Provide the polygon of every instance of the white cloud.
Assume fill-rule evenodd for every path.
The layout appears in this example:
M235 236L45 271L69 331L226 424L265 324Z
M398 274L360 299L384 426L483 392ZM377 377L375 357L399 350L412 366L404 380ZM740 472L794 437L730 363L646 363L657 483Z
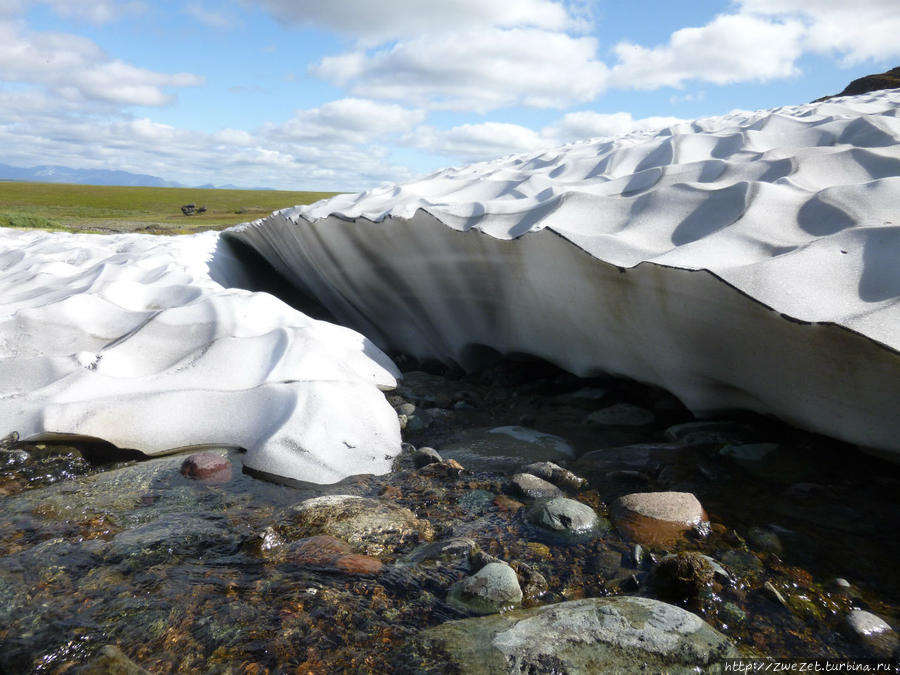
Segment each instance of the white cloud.
M117 19L128 14L139 13L145 10L146 6L144 2L136 1L123 2L115 0L37 0L41 3L48 5L60 16L64 18L73 18L87 21L97 24L103 24Z
M526 29L485 29L416 37L370 53L359 51L323 59L311 72L338 85L348 87L354 95L408 102L416 106L446 109L472 110L482 112L506 106L561 107L577 102L589 101L605 88L607 67L595 59L596 41L589 37L575 38L563 33Z
M636 119L628 112L621 112L605 114L591 111L582 111L567 114L557 123L546 128L541 132L546 139L553 139L560 143L582 140L599 137L610 137L623 135L635 131L650 131L662 129L683 122L682 118L672 117L652 117Z
M705 81L717 84L727 84L751 80L762 81L791 76L798 73L795 63L802 51L803 26L795 20L774 21L746 15L720 15L704 27L680 29L672 34L668 44L650 48L626 42L620 43L613 48L620 62L610 72L610 86L626 89L651 90L666 86L680 87L687 81Z
M186 5L182 11L199 22L211 28L218 29L229 29L235 26L237 22L234 17L222 11L218 10L209 9L200 3L193 2Z
M770 17L792 16L801 19L805 25L804 46L808 50L821 53L836 53L842 55L846 63L856 63L871 59L878 60L897 58L900 54L900 14L896 0L818 0L811 2L804 0L741 0L741 12Z
M405 138L405 143L416 148L467 161L486 160L513 153L535 150L548 145L547 141L534 131L526 127L514 124L488 122L479 124L466 124L446 130L439 130L429 126L421 126Z
M423 111L407 109L400 106L353 98L347 98L327 103L318 108L298 110L292 119L282 124L265 126L263 131L271 138L300 142L330 143L348 145L365 143L389 134L408 131L424 120L425 115Z
M447 0L426 3L419 0L393 0L389 2L374 2L368 0L257 0L253 3L245 0L247 6L261 6L282 22L289 25L316 25L354 36L371 44L405 36L438 33L448 30L460 31L481 27L515 27L530 26L553 30L560 30L584 27L585 21L582 12L570 13L562 3L549 0Z
M76 35L57 33L21 33L17 24L0 22L0 81L41 85L67 99L134 105L158 106L171 102L173 96L166 89L201 85L204 79L188 73L162 74L112 59L92 41Z

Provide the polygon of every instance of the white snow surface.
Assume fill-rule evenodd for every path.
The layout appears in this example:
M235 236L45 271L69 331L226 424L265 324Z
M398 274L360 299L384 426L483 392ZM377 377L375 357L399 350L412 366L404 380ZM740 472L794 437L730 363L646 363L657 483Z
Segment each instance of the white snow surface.
M264 472L303 481L329 483L353 474L386 472L401 443L397 417L378 388L393 388L397 372L390 360L365 338L350 330L306 317L271 295L226 287L242 283L240 266L214 232L174 237L129 234L91 235L0 229L0 436L17 431L21 439L43 439L61 436L101 438L118 446L156 454L197 446L238 446L248 449L244 464Z
M776 414L793 423L891 453L900 452L900 418L894 411L900 388L900 89L758 112L735 112L663 129L577 143L552 150L437 172L420 180L288 209L226 234L250 244L307 293L380 345L413 354L475 363L482 345L501 352L526 352L542 356L582 375L605 370L668 387L698 413L736 406Z

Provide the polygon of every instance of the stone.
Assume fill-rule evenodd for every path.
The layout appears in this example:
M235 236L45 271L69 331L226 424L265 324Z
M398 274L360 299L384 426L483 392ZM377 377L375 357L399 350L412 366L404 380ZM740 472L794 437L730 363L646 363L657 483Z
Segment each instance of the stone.
M526 514L527 520L546 532L563 535L567 537L590 538L596 534L607 525L589 505L564 497L537 500L528 510Z
M747 537L755 550L771 553L780 556L783 552L783 547L780 539L777 534L768 529L753 526L748 530Z
M844 621L844 631L864 646L869 653L878 658L890 658L900 647L900 639L897 634L887 622L873 613L860 609L852 609Z
M448 560L452 561L467 560L470 553L476 549L476 544L473 539L462 537L456 537L420 545L402 558L401 562L407 564L417 564L431 560Z
M535 673L552 672L580 675L599 673L663 672L675 674L716 671L720 659L738 657L739 653L729 640L697 616L678 607L643 597L621 596L577 600L527 609L514 610L498 615L447 622L422 632L410 647L425 665L446 672Z
M700 528L701 524L708 521L708 517L701 504L693 494L681 492L649 492L623 495L612 504L611 513L613 521L625 537L652 549L667 549L683 538L686 532Z
M232 477L232 468L230 460L226 457L214 452L208 451L189 455L182 464L180 471L186 477L213 483L224 483L230 481Z
M321 534L327 534L347 542L356 549L370 555L378 555L392 551L399 546L422 541L430 541L433 537L433 529L428 521L418 519L409 509L372 499L349 495L330 495L306 500L290 508L287 514L288 523L280 526L287 538L298 538Z
M417 409L415 405L411 403L405 402L396 407L398 414L402 414L408 416L414 415Z
M586 486L587 481L568 470L552 462L546 461L542 462L536 462L523 467L522 472L536 476L561 488L572 491L577 491Z
M507 564L500 562L493 562L485 565L474 575L464 578L451 589L448 599L452 604L477 614L490 614L521 603L523 595L515 570Z
M523 497L534 499L562 496L562 491L555 485L543 479L528 473L516 473L510 479L512 491Z
M429 464L443 461L441 456L434 448L428 447L423 447L417 449L413 455L413 463L416 468L421 468Z
M621 426L644 426L652 424L655 420L655 416L651 411L626 403L618 403L591 413L584 419L584 423L590 425Z

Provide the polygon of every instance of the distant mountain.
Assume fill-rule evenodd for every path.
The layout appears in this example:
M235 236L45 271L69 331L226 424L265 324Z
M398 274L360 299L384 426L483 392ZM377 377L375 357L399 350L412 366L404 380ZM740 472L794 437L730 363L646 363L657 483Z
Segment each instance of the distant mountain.
M131 173L126 171L94 169L77 169L61 166L16 167L0 163L0 180L7 180L33 182L62 183L109 186L182 187L191 187L180 183L166 180L152 175ZM200 186L194 186L200 189L239 189L270 190L273 188L241 188L232 184L218 187L210 184Z
M0 179L9 180L60 183L71 183L91 185L145 186L152 187L185 187L178 183L164 180L155 176L115 170L91 169L74 169L69 167L48 165L26 168L0 164Z

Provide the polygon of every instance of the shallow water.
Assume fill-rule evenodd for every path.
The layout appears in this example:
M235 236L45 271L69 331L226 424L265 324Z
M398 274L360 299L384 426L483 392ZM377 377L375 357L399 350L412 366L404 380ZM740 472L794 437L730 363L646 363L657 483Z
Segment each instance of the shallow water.
M837 443L754 417L733 418L731 430L745 446L766 440L779 446L759 461L740 460L723 453L724 442L664 447L666 429L691 417L662 393L625 382L587 382L555 374L524 382L411 376L401 393L428 422L426 428L406 434L412 443L449 450L462 444L481 453L476 471L433 473L415 470L405 454L391 475L354 477L336 486L278 485L240 472L240 454L232 451L233 476L220 484L190 480L179 473L183 456L115 464L83 461L62 449L42 474L35 457L3 468L0 534L0 672L67 673L93 662L103 645L117 644L129 658L152 672L409 672L428 665L428 659L408 649L420 629L467 615L447 602L448 588L471 571L467 555L416 563L404 558L417 546L413 540L387 547L378 556L385 567L377 574L351 573L288 556L267 556L254 543L265 528L283 526L289 506L319 494L357 494L404 506L434 527L434 540L468 536L489 555L530 566L546 578L547 591L529 604L621 593L655 595L648 581L649 556L637 564L632 544L611 530L586 541L564 542L543 537L526 523L518 506L529 501L509 493L509 439L488 431L499 426L524 426L563 437L579 456L568 464L592 483L576 497L606 516L606 505L622 493L663 489L694 492L714 523L709 537L686 540L681 547L709 554L727 567L732 579L706 587L691 608L753 653L772 656L866 656L866 651L836 629L850 606L868 608L896 626L900 613L900 588L895 572L900 546L895 537L900 514L900 473L896 467ZM625 400L656 413L653 425L599 427L584 422L591 411ZM575 402L564 394L602 385L609 395ZM599 449L637 442L657 444L656 449L624 453ZM850 581L853 589L841 593L831 583L837 575ZM503 461L491 466L492 438ZM765 587L766 581L783 595L784 606ZM440 414L422 410L445 404Z

